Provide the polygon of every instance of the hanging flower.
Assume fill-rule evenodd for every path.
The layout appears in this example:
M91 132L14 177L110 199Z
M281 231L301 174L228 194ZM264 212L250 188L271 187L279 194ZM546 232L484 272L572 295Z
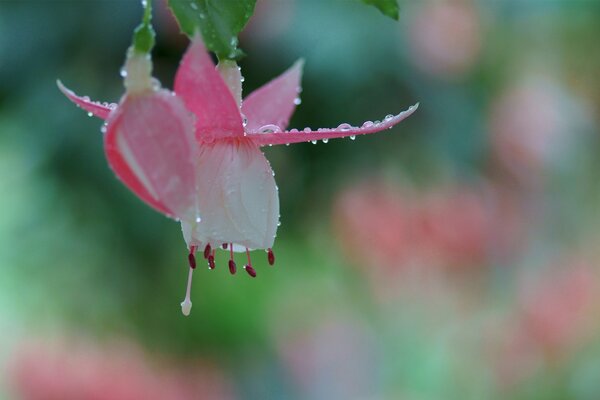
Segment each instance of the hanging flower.
M381 122L366 121L361 127L342 124L332 129L284 130L299 100L302 60L296 63L282 75L252 93L242 102L242 78L239 67L233 61L225 61L215 67L200 38L196 36L184 56L175 78L175 94L159 88L156 81L151 79L149 59L134 55L129 57L124 72L127 91L118 106L90 101L88 97L80 97L59 83L59 87L68 98L91 114L106 120L104 142L108 161L117 176L144 201L162 213L181 222L183 234L189 250L189 265L188 292L182 306L185 315L189 314L191 303L189 299L192 271L196 267L195 252L201 248L211 270L215 268L214 251L220 247L230 252L229 269L233 275L237 270L233 252L245 252L247 257L246 272L254 278L257 274L251 263L249 249L267 249L269 265L275 261L272 249L279 221L279 200L273 171L260 149L261 146L296 143L346 137L378 132L392 127L415 111L416 105L397 115L389 115Z

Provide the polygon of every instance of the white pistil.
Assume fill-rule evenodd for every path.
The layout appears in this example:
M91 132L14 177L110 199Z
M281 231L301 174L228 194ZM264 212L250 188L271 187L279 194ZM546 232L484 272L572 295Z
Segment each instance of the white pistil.
M183 315L188 316L190 315L192 306L192 303L190 299L191 293L191 286L193 274L193 270L190 266L189 270L187 286L186 294L185 298L183 302L181 302L181 306Z

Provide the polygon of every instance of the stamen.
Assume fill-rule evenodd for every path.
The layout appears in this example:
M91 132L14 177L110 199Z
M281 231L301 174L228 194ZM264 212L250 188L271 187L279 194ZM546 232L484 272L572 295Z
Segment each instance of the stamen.
M252 266L251 261L250 254L248 248L246 248L246 252L247 256L248 264L244 266L244 268L249 275L254 278L255 276L256 278L256 272Z
M233 258L234 258L233 253L233 244L231 244L229 245L230 251L230 259L228 264L230 273L233 275L236 273L236 265Z
M212 252L210 256L209 254L208 261L209 269L214 270L216 266L215 263L214 259L216 250L212 250Z
M247 273L252 277L256 277L256 271L254 269L251 265L246 265L244 267Z
M274 265L275 261L275 257L273 252L271 248L269 248L268 251L268 262L270 266Z
M183 302L181 302L181 306L182 312L184 316L189 316L191 311L192 305L192 303L190 299L191 293L191 286L193 274L193 268L190 268L189 270L186 294L185 298Z
M208 242L204 250L204 257L206 260L209 256L211 252L211 246Z
M195 253L196 247L197 246L190 246L190 252L188 255L188 262L191 269L195 269L196 267L196 261L194 253Z

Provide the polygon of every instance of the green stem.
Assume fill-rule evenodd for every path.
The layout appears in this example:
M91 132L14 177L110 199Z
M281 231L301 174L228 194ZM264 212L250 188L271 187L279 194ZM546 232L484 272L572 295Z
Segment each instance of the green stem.
M145 54L150 53L155 43L155 33L151 23L152 15L152 0L142 0L142 5L144 8L144 12L142 21L134 31L132 46L135 52Z

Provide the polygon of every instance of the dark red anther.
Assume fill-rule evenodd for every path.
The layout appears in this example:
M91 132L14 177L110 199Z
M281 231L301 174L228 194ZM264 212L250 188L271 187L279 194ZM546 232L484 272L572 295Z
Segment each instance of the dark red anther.
M247 273L252 277L256 277L256 272L252 266L250 265L245 265L244 267Z
M191 251L188 256L188 260L190 268L195 269L196 267L196 260L194 255Z
M190 266L190 268L195 269L196 267L196 261L195 256L196 246L190 246L190 251L188 255L188 262Z
M211 245L209 244L207 244L204 250L204 257L206 260L209 256L211 252Z
M222 246L222 247L225 251L228 247L228 244L227 243L223 243Z
M208 264L210 269L213 270L215 269L216 265L215 266L214 256L211 254L208 258Z
M228 264L230 273L233 275L236 273L236 265L234 261L234 260L230 259Z
M269 248L268 251L268 262L270 266L274 265L275 261L275 257L273 252L271 248Z

